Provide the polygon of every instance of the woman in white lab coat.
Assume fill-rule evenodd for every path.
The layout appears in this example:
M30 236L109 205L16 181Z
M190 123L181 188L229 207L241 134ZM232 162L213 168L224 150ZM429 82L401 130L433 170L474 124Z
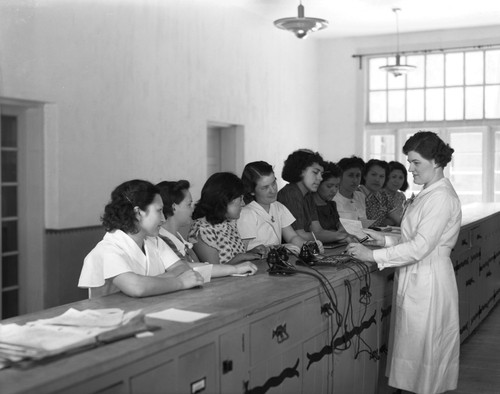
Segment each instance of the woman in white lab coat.
M417 196L407 202L401 225L401 239L396 243L393 239L370 230L366 230L374 240L373 244L384 248L372 250L358 243L348 245L347 252L359 260L377 262L378 268L396 267L387 372L390 386L417 393L434 394L456 389L459 369L459 339L458 293L454 271L450 257L450 253L457 240L461 224L461 209L458 197L449 180L444 177L443 170L450 160L454 150L434 133L422 130L409 138L403 148L410 164L409 171L413 175L415 183L424 187Z

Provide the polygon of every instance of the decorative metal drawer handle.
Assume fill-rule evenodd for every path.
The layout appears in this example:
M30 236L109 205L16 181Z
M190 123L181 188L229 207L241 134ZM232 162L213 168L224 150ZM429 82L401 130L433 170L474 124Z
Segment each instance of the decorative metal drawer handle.
M276 337L278 343L282 343L283 342L289 338L289 335L286 330L286 323L279 325L274 329L272 333L272 338L274 338Z
M332 307L330 303L326 303L321 306L321 314L323 315L329 316L333 315L334 312Z

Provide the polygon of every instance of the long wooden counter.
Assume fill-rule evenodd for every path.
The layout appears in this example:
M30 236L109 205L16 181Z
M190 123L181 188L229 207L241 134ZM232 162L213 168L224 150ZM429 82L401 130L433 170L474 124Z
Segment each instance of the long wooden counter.
M379 385L378 393L388 392L383 379L391 305L392 275L390 270L378 271L374 265L366 265L372 273L369 277L356 265L321 267L315 268L328 279L335 290L338 314L315 277L304 274L284 277L267 275L267 263L260 261L258 273L252 277L216 278L202 288L142 299L133 299L120 294L70 304L7 320L1 323L21 323L60 315L70 307L80 309L121 308L126 311L141 309L145 314L171 308L210 313L208 317L193 323L161 322L161 327L151 338L131 338L72 355L24 370L15 368L0 370L0 393L151 393L160 392L183 393L207 392L234 393L263 393L271 389L275 392L334 393L373 393ZM497 301L500 284L500 203L487 206L482 205L469 213L464 209L464 228L452 256L461 293L461 323L468 326L462 331L465 338ZM484 268L477 272L477 283L489 290L472 302L471 286L461 285L463 273L475 272L475 266ZM482 309L471 323L477 306ZM483 251L478 258L474 257L478 247ZM474 215L474 221L467 221L467 215ZM482 216L477 218L478 209Z

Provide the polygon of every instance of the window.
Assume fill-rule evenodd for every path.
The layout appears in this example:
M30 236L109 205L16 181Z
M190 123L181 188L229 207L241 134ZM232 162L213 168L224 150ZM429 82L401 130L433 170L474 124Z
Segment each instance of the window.
M429 130L435 132L455 149L453 160L445 169L446 176L450 178L463 204L478 202L500 201L500 49L485 49L481 50L428 53L402 57L402 61L417 67L415 71L404 76L396 77L379 69L383 65L394 63L395 59L390 57L376 57L368 59L367 109L365 157L400 161L406 165L406 158L401 151L406 139L418 130ZM418 185L412 184L410 175L408 195L421 189Z

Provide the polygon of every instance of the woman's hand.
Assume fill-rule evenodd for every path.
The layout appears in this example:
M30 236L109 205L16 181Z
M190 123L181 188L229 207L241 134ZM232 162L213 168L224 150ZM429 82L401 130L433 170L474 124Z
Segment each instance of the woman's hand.
M370 238L370 239L365 242L366 245L375 246L385 246L385 236L384 234L374 230L364 229L363 228L363 232L367 234Z
M346 253L356 259L367 262L374 262L373 255L373 251L370 249L364 246L360 243L358 242L354 242L356 243L350 243L346 248L345 253Z
M313 241L317 244L319 251L320 254L323 254L325 251L323 243L319 240L317 240Z
M266 258L269 251L269 248L264 245L260 244L262 245L259 245L250 250L249 250L244 254L257 255L258 255L257 259L262 259ZM257 258L252 258L255 259Z
M180 282L182 287L182 289L187 289L198 286L202 286L204 283L203 277L197 272L193 270L188 270L184 272L177 276L177 278Z
M248 261L243 262L238 264L235 264L234 267L236 270L235 274L243 274L254 275L257 270L258 270L257 266L249 261Z

